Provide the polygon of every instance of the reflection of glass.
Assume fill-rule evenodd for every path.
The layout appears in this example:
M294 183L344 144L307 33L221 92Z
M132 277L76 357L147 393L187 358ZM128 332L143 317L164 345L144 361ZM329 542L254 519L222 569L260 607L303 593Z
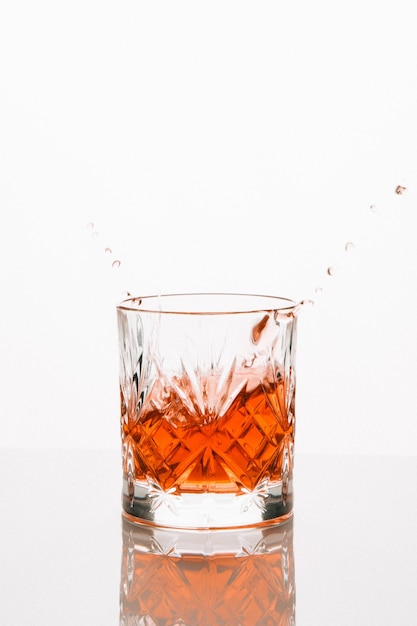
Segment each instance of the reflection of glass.
M120 604L120 626L295 626L295 589L292 518L280 525L254 529L219 531L191 531L167 529L138 525L123 519L123 543Z
M265 296L214 294L190 294L127 299L118 306L120 362L121 427L123 450L123 509L132 520L141 520L163 526L189 528L228 528L270 523L279 518L284 519L292 514L295 389L295 336L298 308L293 301Z

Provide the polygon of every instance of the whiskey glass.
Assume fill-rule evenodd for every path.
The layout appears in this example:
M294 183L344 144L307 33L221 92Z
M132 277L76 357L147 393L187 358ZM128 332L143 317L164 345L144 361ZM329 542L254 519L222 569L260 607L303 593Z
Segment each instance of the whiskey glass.
M190 529L224 529L273 524L286 519L292 515L295 412L295 353L298 304L286 298L245 294L171 294L167 295L128 298L117 306L120 359L120 391L123 468L123 488L122 503L124 514L129 520L160 526Z

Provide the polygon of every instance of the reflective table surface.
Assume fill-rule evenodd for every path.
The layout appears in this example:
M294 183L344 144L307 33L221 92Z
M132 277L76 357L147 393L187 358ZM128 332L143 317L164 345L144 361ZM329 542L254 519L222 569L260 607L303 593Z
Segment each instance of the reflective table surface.
M121 520L121 471L119 455L115 451L47 450L4 450L0 451L1 538L0 543L0 624L24 626L77 625L124 626L276 626L291 624L299 626L390 625L397 624L414 626L417 622L417 521L417 457L331 456L297 455L295 470L295 506L293 519L281 525L256 530L193 533L138 526Z

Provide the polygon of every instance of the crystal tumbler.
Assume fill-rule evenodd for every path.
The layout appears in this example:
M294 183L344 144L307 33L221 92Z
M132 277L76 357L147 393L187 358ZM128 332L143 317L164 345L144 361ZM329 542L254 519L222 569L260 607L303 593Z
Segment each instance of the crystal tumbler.
M298 305L290 300L273 296L233 294L183 294L129 298L117 306L119 328L121 424L123 464L123 510L128 519L163 526L191 529L212 529L263 525L283 521L292 514L295 411L295 346Z

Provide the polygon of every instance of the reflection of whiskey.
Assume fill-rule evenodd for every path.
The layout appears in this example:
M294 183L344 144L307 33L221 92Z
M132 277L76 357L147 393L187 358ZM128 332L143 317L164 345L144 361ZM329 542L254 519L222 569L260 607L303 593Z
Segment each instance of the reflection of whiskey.
M129 530L129 525L124 521L120 603L120 625L211 626L289 626L295 624L295 585L292 522L271 530L271 534L261 535L252 542L253 536L242 532L239 538L243 545L234 553L203 556L204 548L200 546L200 553L183 553L181 549L182 538L168 535L166 540L163 531L142 539L141 530Z
M259 384L259 380L250 387L246 381L230 405L220 417L203 415L196 410L186 384L179 381L162 390L157 386L152 390L139 414L128 415L122 420L123 438L133 455L135 480L144 480L148 477L157 482L164 490L173 489L174 493L231 492L240 492L242 488L252 490L267 477L272 481L280 481L285 470L287 479L291 473L294 430L294 402L292 393L289 408L286 399L286 386L283 380ZM126 412L126 407L122 404L122 419Z

